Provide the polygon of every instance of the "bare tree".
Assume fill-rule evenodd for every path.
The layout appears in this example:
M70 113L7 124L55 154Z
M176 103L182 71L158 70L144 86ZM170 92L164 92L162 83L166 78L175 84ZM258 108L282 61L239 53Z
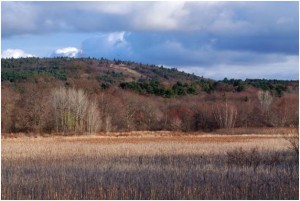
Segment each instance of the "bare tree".
M12 129L13 122L12 120L12 116L15 106L17 102L20 98L20 95L14 91L9 88L3 88L1 91L1 124L2 132L10 132Z
M289 149L290 149L295 152L295 153L298 159L299 157L299 127L297 126L291 126L287 135L284 136L284 137L289 143Z
M178 131L182 130L182 124L183 124L181 119L179 119L181 118L177 116L171 119L171 129L175 131Z
M139 107L141 115L139 116L142 127L141 127L144 131L145 129L150 130L155 129L155 126L156 128L158 122L161 115L161 113L158 107L157 103L150 99L144 98L142 98L139 102Z
M105 126L104 124L105 128L105 132L107 133L111 132L112 128L112 120L111 116L107 115L105 118Z
M69 90L68 92L68 96L71 108L71 112L74 114L75 118L74 122L75 122L72 129L76 133L81 133L84 131L84 127L83 126L85 114L87 110L89 101L86 94L85 94L83 90L79 89L80 90Z
M194 110L194 126L196 130L200 130L201 129L206 130L210 130L216 127L216 121L212 111L213 111L213 109L210 105L209 103L203 103L200 105L199 103L197 106Z
M45 127L49 125L49 119L47 115L49 110L48 103L48 93L46 89L39 90L39 87L31 83L26 85L26 87L22 93L20 93L20 97L18 101L12 101L15 99L14 96L10 98L12 103L16 102L15 103L12 111L10 111L12 116L12 129L16 132L30 132L41 133ZM11 109L11 103L7 105L10 107L4 109Z
M284 96L274 101L270 110L270 115L269 120L272 125L278 127L287 127L292 126L298 124L298 120L299 114L298 116L299 108L298 110L299 99L297 95L293 94L285 94Z
M258 94L258 98L260 102L262 109L266 111L269 110L271 104L273 100L273 98L269 91L259 91Z
M63 134L66 130L65 126L66 124L65 120L65 116L67 108L68 103L67 96L67 89L63 88L58 88L60 89L54 89L51 94L51 101L53 110L54 120L55 118L56 131L59 132L63 132Z
M265 119L267 123L269 121L270 111L270 107L273 101L273 98L270 92L268 91L259 91L258 93L258 97L261 107L262 110L265 114Z
M134 122L134 118L137 112L138 112L139 106L141 103L137 100L140 98L136 95L132 93L127 93L125 92L121 95L123 95L123 110L124 114L123 114L126 124L127 130L129 131L134 129L135 127Z
M98 106L96 102L91 100L88 108L86 112L86 116L87 132L90 134L92 134L96 132L100 129L101 125L101 120L100 115L98 111Z
M123 91L118 91L112 88L111 88L104 91L98 95L98 100L100 111L102 121L103 119L102 126L102 130L108 133L109 132L114 131L120 129L126 129L126 124L124 103L125 101L123 98L124 93L120 93Z
M52 91L52 96L51 100L53 111L56 127L57 132L61 132L65 133L67 132L82 133L86 132L91 133L98 131L100 127L101 120L99 112L98 106L95 101L89 100L86 94L81 90L60 88Z
M216 105L213 109L213 114L216 121L220 128L234 128L237 116L237 110L235 106L228 103L226 99L225 103L219 104Z

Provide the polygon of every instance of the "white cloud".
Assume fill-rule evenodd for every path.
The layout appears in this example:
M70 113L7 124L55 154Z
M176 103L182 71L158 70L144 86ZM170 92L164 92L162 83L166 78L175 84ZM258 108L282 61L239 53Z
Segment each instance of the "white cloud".
M125 36L125 32L112 32L114 33L106 34L102 35L103 38L106 38L107 44L112 47L123 43L126 43L126 41L124 37Z
M82 55L82 50L75 47L65 47L67 48L63 48L55 50L55 51L52 55L52 56L57 57L61 56L64 57L78 57Z
M184 8L185 2L155 2L150 5L144 7L135 14L133 21L133 26L137 28L137 29L154 30L172 30L181 29L180 24L181 26L181 20L188 16L189 13L187 9Z
M20 49L7 49L3 51L1 55L2 58L19 58L24 57L22 58L27 57L34 57L34 55L27 53Z
M2 3L2 10L1 8L2 14L2 31L4 36L8 35L11 33L19 34L35 32L37 28L36 20L38 16L38 12L34 6L27 3L21 2L5 2L7 3Z
M123 32L111 32L113 33L102 34L92 37L84 41L83 41L82 45L83 55L85 56L104 57L114 59L112 58L121 59L125 59L129 57L131 53L131 49L130 45L126 40L125 36L130 34L131 33Z
M111 32L113 33L102 34L92 37L83 42L83 46L86 47L85 44L87 44L94 47L99 47L104 51L112 51L118 48L120 48L124 47L128 45L128 43L125 38L125 35L131 33L121 32Z
M125 2L127 3L121 2L102 2L97 4L82 2L76 2L74 6L74 8L82 10L86 10L90 12L106 13L108 14L123 15L128 14L133 11L139 6L136 6L140 3L136 2Z

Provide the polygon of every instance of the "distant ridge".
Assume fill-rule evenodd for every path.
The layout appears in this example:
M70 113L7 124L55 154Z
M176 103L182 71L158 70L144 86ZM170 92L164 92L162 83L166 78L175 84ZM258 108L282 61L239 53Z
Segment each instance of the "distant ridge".
M216 81L212 79L202 77L180 71L175 68L167 68L160 66L138 63L130 61L110 60L103 58L99 59L91 58L69 58L65 57L49 58L40 58L30 57L32 58L6 59L1 59L2 66L1 69L1 81L14 83L25 82L29 82L40 77L44 79L48 78L53 82L65 82L65 86L71 86L74 80L78 80L98 83L99 88L103 89L107 89L111 87L120 87L121 89L132 90L141 94L152 94L165 97L173 97L191 94L194 95L204 92L211 93L215 91L220 92L239 92L244 91L247 87L252 87L263 90L271 90L275 95L280 96L285 92L292 92L298 90L299 84L297 80L283 80L251 79L242 80L240 79L225 79L221 81Z

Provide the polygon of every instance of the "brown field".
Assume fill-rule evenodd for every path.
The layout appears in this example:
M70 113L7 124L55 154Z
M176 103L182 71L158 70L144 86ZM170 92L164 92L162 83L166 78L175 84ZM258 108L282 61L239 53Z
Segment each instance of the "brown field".
M2 152L1 199L7 199L299 199L299 183L298 160L288 148L288 142L279 135L223 135L199 133L184 134L173 132L133 132L127 133L102 134L87 136L67 136L29 137L22 135L15 137L8 135L2 138Z

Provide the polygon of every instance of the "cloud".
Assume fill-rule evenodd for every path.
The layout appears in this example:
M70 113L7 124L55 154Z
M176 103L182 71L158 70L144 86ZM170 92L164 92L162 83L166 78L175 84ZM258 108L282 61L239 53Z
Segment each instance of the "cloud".
M215 48L223 50L264 52L269 53L279 52L281 53L299 55L299 14L298 10L299 6L299 2L2 2L2 37L5 38L27 34L36 34L36 35L56 33L90 33L94 35L95 33L137 32L146 34L151 33L164 34L170 36L170 32L178 37L180 34L187 39L190 37L200 40L215 38L217 42Z
M202 76L219 80L225 78L225 77L229 78L250 79L269 79L298 80L299 76L299 69L298 56L285 56L282 60L275 62L271 62L271 61L258 64L250 65L231 65L217 64L209 68L203 67L187 67L177 68L180 70Z
M80 57L82 54L82 50L74 47L65 47L67 48L62 48L55 50L53 54L51 55L54 57Z
M34 55L27 53L20 49L7 49L3 51L1 55L2 58L20 58L24 57L22 58L29 57L34 57Z
M125 15L130 13L137 9L139 3L137 2L125 2L127 3L121 2L103 2L95 4L93 3L80 3L76 2L74 5L74 8L81 10L85 10L89 12L93 12L110 14L117 15Z
M189 13L189 11L188 10L184 8L185 2L157 2L145 7L144 7L138 11L136 15L133 19L133 25L136 29L151 30L180 30L182 27L181 19L187 17Z
M12 35L24 34L29 33L33 33L37 31L37 23L36 19L38 18L38 13L35 7L35 6L22 2L7 2L2 4L1 14L2 22L1 20L2 30L2 36L6 37Z
M104 31L113 32L118 32L123 30L131 32L140 31L180 31L184 32L195 31L217 34L252 35L264 33L278 33L294 32L298 30L298 2L3 2L2 14L3 36L8 37L14 35L30 33L32 34L60 32L100 32Z
M130 33L122 32L111 32L113 33L101 34L97 35L87 39L82 42L83 57L84 56L98 57L97 58L103 57L113 59L119 59L128 60L130 57L131 53L131 49L130 45L126 39L124 37L130 35Z

